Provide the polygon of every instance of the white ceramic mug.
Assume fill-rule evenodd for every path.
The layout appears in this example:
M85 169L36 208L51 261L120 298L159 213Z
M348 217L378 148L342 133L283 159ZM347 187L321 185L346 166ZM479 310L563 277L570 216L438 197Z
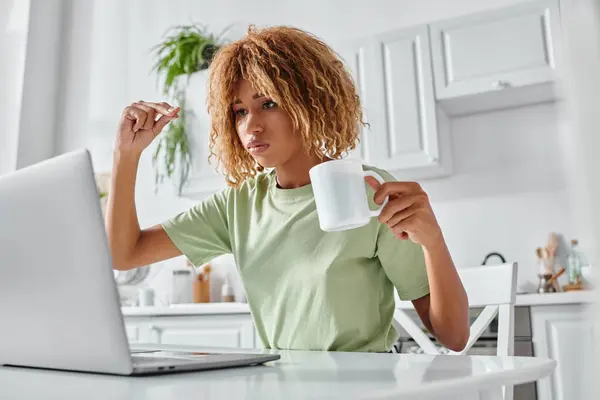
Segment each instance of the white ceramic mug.
M354 229L368 224L372 217L378 216L388 200L387 198L378 210L370 210L365 179L366 176L371 176L384 184L384 179L376 173L371 171L364 171L361 161L356 160L344 159L324 162L312 168L309 172L317 210L320 227L323 231L332 232Z

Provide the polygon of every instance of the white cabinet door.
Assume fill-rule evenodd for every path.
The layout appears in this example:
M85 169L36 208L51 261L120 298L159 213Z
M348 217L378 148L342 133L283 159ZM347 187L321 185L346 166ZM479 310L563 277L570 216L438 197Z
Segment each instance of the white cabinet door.
M372 56L368 41L364 40L346 44L342 46L338 46L336 49L342 58L354 81L357 92L361 100L363 115L365 121L370 120L368 108L366 104L366 91L373 86L366 81L369 77L366 70L366 58ZM356 147L346 158L359 159L368 162L368 156L366 152L365 135L369 129L363 127L360 132L359 141Z
M451 160L448 124L447 117L436 108L434 94L428 32L427 27L404 29L357 41L342 48L340 52L355 79L369 126L362 132L362 145L358 152L365 162L388 170L398 178L411 180L446 175L451 172Z
M151 321L150 317L124 317L125 328L126 332L129 343L137 344L142 343L152 343L152 338L150 332Z
M135 324L127 323L126 321L125 326L127 338L129 343L139 343L140 341L140 327Z
M154 343L161 344L190 345L216 347L249 348L255 348L254 326L250 315L242 314L234 315L215 315L160 317L153 317L151 328Z
M585 388L584 379L587 373L586 366L590 365L590 360L585 358L594 353L593 324L588 317L588 312L582 304L570 305L536 306L531 308L532 326L532 333L535 356L552 358L557 361L557 368L551 376L538 382L538 399L543 400L561 400L580 399L584 398L581 388Z
M560 27L558 0L540 0L520 5L431 24L431 39L437 99L444 99L504 89L510 87L520 87L554 81L557 60L560 56L558 38Z

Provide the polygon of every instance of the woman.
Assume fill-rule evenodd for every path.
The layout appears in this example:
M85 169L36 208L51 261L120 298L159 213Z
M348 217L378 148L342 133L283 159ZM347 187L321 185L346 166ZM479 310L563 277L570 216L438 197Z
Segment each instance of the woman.
M320 231L309 175L310 168L320 163L340 158L356 144L362 119L361 106L352 79L335 53L319 39L303 31L287 27L276 27L260 30L251 28L246 37L224 47L216 54L209 71L208 111L211 117L210 151L223 167L230 187L160 225L140 230L134 202L134 184L140 155L168 122L177 118L179 109L166 103L138 102L126 107L122 115L114 153L114 166L107 215L107 230L115 269L128 269L183 255L197 266L223 254L234 254L257 330L266 348L385 352L391 349L398 336L392 325L395 286L401 299L412 301L424 325L450 350L463 349L469 336L467 298L426 194L417 183L396 182L389 173L369 166L387 179L384 185L369 179L372 208L389 196L390 200L379 217L366 226L345 232L329 233Z

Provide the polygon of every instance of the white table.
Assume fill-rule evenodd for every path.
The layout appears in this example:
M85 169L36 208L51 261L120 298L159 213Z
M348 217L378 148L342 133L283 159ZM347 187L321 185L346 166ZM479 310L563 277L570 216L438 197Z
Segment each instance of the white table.
M550 374L556 366L556 361L538 358L476 356L439 356L395 354L289 351L245 350L245 352L281 353L281 359L262 366L144 377L125 377L5 367L0 367L0 398L21 399L158 399L162 400L209 399L319 399L323 398L414 399L450 398L454 395L464 400L464 394L480 394L482 399L500 399L502 385L513 385L537 380ZM208 351L207 348L162 345L163 350ZM233 352L233 349L208 349L214 351ZM159 348L145 346L137 348Z

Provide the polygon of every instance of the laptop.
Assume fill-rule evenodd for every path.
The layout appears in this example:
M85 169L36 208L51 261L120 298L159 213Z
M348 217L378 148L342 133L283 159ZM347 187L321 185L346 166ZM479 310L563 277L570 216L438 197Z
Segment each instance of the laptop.
M124 375L142 375L259 365L281 358L278 354L211 352L188 353L182 352L132 352L128 343L101 210L90 153L86 148L60 155L0 177L0 318L2 325L0 340L0 365L28 367Z

